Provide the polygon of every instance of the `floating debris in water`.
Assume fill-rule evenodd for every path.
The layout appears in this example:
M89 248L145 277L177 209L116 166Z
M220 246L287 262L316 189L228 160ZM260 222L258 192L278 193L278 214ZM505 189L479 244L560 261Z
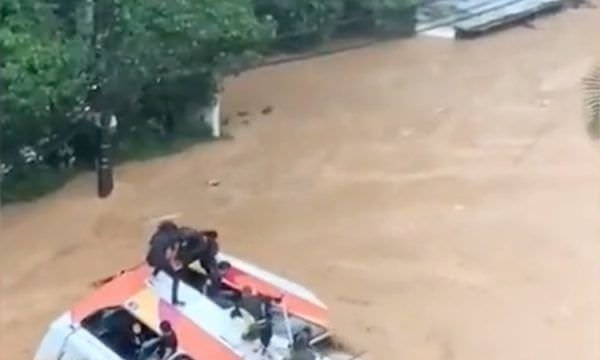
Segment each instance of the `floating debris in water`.
M272 106L268 106L266 107L262 110L262 114L264 115L268 115L268 114L272 113L273 109L273 107Z

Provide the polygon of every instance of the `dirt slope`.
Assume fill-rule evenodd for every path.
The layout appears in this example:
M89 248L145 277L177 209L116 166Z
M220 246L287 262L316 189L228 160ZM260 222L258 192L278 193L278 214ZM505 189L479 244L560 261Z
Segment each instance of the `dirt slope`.
M220 229L225 249L300 281L315 289L331 305L340 334L370 351L370 359L531 360L598 359L599 319L598 266L600 259L600 175L599 150L583 132L579 80L600 55L600 11L580 9L539 22L537 30L515 29L475 41L459 43L427 39L397 42L325 58L257 70L228 82L225 109L232 114L241 109L252 112L248 126L235 118L230 128L236 139L198 147L172 157L120 167L116 195L105 202L93 198L93 176L82 176L57 194L35 203L4 209L1 221L0 304L1 349L14 360L30 359L47 322L88 290L89 281L139 260L149 231L148 218L178 212L183 222ZM270 116L255 115L267 104L275 107ZM204 184L210 178L220 179L222 186L212 189Z

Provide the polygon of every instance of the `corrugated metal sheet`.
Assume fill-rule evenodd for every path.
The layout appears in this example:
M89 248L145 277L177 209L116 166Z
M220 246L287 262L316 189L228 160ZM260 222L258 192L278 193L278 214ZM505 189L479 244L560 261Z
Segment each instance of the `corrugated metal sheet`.
M561 8L563 4L562 0L438 0L422 5L417 14L418 23L417 30L421 32L441 27L447 27L463 33L472 33L481 32L521 19L526 18L538 13Z
M455 23L454 27L458 30L464 32L480 32L489 30L495 27L503 25L521 19L527 18L538 13L561 8L562 4L562 0L524 0L516 2L513 0L512 2L505 0L496 0L494 6L490 5L489 10L477 16Z

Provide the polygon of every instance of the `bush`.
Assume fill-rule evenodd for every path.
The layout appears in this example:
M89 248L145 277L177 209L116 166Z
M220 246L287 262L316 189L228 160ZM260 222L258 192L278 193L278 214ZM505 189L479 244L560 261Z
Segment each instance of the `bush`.
M375 32L390 35L408 35L414 33L415 23L415 0L271 0L254 0L255 12L259 18L273 20L276 25L277 40L274 47L281 50L302 50L320 43L328 39L334 34L371 34Z
M292 50L296 50L303 49L321 42L325 40L332 35L344 13L344 4L345 0L329 0L325 1L319 0L255 0L255 13L261 18L273 19L276 23L278 40L275 46L285 49Z
M117 115L126 131L122 132L119 139L124 151L139 155L177 149L207 132L201 129L187 132L178 130L189 125L176 123L185 115L182 110L192 103L206 103L212 100L220 78L232 68L241 68L263 50L272 34L271 24L258 22L249 0L181 0L175 1L153 0L141 1L95 0L2 0L0 4L0 82L7 91L0 91L0 107L4 111L0 120L2 135L0 143L0 171L12 168L2 183L4 200L28 199L27 191L35 196L61 182L53 150L45 151L49 143L72 149L76 167L92 167L97 147L92 121L94 114ZM168 133L166 138L156 138L152 125L156 124ZM22 149L30 149L36 159L23 159ZM72 129L88 128L72 138Z
M355 0L360 2L367 11L371 12L374 19L374 24L377 32L383 35L400 36L413 35L415 31L416 21L416 0Z

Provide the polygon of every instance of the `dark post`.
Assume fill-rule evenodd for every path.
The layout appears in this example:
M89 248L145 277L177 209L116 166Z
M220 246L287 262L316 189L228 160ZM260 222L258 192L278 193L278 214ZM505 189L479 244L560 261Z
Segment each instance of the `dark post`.
M114 187L113 172L111 160L111 150L112 146L111 131L112 133L111 124L111 117L105 113L101 113L99 121L97 125L98 127L99 148L97 164L98 190L98 196L101 198L106 198L111 194Z

